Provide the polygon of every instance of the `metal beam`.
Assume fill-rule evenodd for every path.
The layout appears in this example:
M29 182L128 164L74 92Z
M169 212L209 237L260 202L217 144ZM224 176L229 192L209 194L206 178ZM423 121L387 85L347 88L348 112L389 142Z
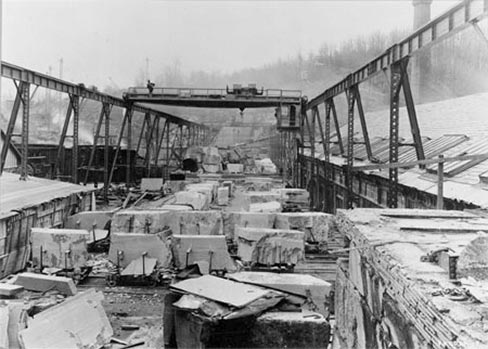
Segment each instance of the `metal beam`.
M28 156L29 138L30 98L30 84L27 83L19 85L21 97L22 105L22 128L21 137L22 141L21 154L22 154L20 180L26 180L28 175Z
M117 141L116 151L115 152L110 170L110 174L108 180L108 186L112 182L113 174L116 166L117 160L121 145L126 123L133 111L129 108L125 110L124 116Z
M477 23L488 15L488 10L486 6L476 6L477 0L464 0L447 11L420 28L403 40L387 49L385 52L361 67L350 75L311 100L307 105L307 109L311 109L327 100L344 92L350 87L366 80L388 68L395 63L404 58L413 55L437 42L446 38L464 29L473 23Z
M400 101L400 90L402 82L402 72L400 63L391 66L390 100L390 116L389 159L390 164L398 162L399 131ZM397 208L398 198L398 168L389 168L389 189L387 199L388 208Z
M21 96L18 90L15 98L9 121L6 132L6 136L2 148L0 162L0 174L2 173L5 166L7 156L9 147L12 145L11 140L14 131L18 113L20 109L21 101ZM24 82L21 82L20 85L24 84Z
M117 107L126 108L132 104L129 101L100 92L95 88L88 88L81 84L75 84L41 73L34 71L2 61L1 68L1 76L7 78L17 81L27 83L60 92L66 93L88 99L110 104ZM149 112L153 114L170 120L176 124L190 125L195 123L176 116L154 109L133 103L132 107L133 111L143 113Z
M79 114L80 110L79 103L79 96L70 95L70 102L72 106L73 112L73 132L72 139L73 143L72 152L72 179L73 183L78 184L78 178L79 156Z
M347 137L348 135L347 150L347 162L346 175L345 177L347 190L346 205L347 209L353 208L353 178L351 169L353 165L354 157L354 117L355 97L351 90L347 90L346 94L348 106L348 130Z
M360 121L362 130L364 143L367 155L368 160L372 161L373 158L372 153L368 130L363 107L360 93L359 89L359 85L355 85L351 87L351 91L355 98L357 106Z
M70 98L68 105L67 111L65 117L64 123L58 146L56 161L54 170L54 174L58 179L60 175L60 168L59 170L60 165L63 161L64 145L71 117L72 111L73 111L73 107L71 99Z

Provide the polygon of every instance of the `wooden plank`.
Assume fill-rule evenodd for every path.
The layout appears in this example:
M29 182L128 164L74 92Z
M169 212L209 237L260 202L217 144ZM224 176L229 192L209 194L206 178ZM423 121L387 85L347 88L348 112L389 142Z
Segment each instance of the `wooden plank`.
M477 218L478 216L467 212L461 211L434 210L414 209L394 209L392 210L384 210L380 211L380 215L383 216L398 218L443 218L447 219L470 218Z
M206 275L198 278L185 280L170 286L171 289L200 296L209 299L231 305L236 307L241 308L254 301L260 298L268 295L270 291L258 287L237 282L224 279L210 275Z

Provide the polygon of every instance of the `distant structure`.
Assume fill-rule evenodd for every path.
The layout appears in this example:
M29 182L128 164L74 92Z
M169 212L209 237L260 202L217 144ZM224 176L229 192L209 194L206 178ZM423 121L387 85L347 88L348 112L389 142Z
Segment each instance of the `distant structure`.
M420 52L411 62L412 69L411 72L411 77L413 92L416 100L422 103L427 100L426 95L428 91L426 84L427 83L431 64L431 56L430 52ZM434 0L411 0L414 8L413 30L417 30L431 20L431 5Z

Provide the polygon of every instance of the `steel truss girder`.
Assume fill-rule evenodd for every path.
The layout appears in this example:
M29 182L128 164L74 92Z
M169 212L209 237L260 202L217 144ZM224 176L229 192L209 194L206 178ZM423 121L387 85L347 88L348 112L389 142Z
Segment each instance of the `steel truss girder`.
M11 139L13 135L18 114L22 102L21 95L18 90L14 102L6 132L6 136L2 148L1 152L0 165L0 173L2 173L4 168L8 152L9 145L11 147ZM24 87L20 87L24 84L24 82L20 82L19 86L16 87L19 89Z
M176 124L188 125L195 124L192 122L164 112L133 103L129 101L100 92L95 89L88 88L81 84L75 84L34 71L2 61L1 68L1 76L12 80L26 83L60 92L78 96L84 98L97 101L119 107L124 108L131 106L134 112L144 113L148 112L159 117L165 118Z
M307 109L311 109L329 99L343 93L352 86L364 81L385 70L395 63L420 51L468 27L473 23L477 23L488 15L488 11L487 0L484 0L484 6L476 6L477 0L464 0L447 11L420 28L403 40L387 49L384 53L367 63L360 68L349 75L344 79L328 89L307 103Z
M401 67L398 65L392 65L391 70L390 97L390 133L389 163L398 163L399 117L400 113L399 108L402 73ZM398 168L389 168L389 189L387 199L387 204L389 208L396 208L398 204Z
M347 144L347 164L345 176L346 188L347 188L346 203L346 208L353 208L353 176L352 169L354 158L353 159L354 151L354 108L356 99L354 94L349 90L346 94L348 107L348 117L347 122L348 128L347 135L348 139Z
M22 106L22 130L21 137L22 141L21 154L22 154L21 163L20 180L26 180L28 175L28 148L29 134L30 100L30 84L20 84L18 94L19 92L21 96Z

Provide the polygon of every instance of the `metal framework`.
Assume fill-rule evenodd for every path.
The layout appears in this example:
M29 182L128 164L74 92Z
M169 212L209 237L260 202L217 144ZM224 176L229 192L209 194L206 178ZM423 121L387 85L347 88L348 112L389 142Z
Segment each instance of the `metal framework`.
M72 139L71 181L78 184L79 156L79 141L80 99L88 99L100 102L102 106L98 121L88 164L84 169L84 176L83 183L87 184L90 172L94 170L93 165L99 140L103 139L104 154L103 164L104 189L105 199L115 170L124 135L127 143L127 155L123 164L119 162L119 166L126 166L126 182L129 186L134 179L134 157L130 154L133 147L133 116L137 113L144 115L144 121L137 144L136 155L141 148L142 134L146 128L145 147L145 166L149 176L152 165L157 166L160 150L165 138L167 147L172 141L170 139L176 136L170 132L171 125L176 125L193 136L186 142L186 146L203 143L208 135L208 127L187 120L161 111L150 108L88 88L81 84L75 84L2 61L1 68L1 76L13 80L17 91L6 132L6 139L0 152L0 174L4 168L8 150L13 137L20 137L21 151L21 159L20 178L24 180L28 178L28 166L30 106L30 86L35 85L34 93L40 87L68 94L69 101L58 145L56 161L54 165L56 177L60 178L60 168L63 158L65 142L68 137ZM110 118L113 107L125 108L124 115L115 146L109 143L112 132ZM21 131L18 135L14 133L17 117L22 107L22 114ZM109 159L111 147L115 147L115 154L113 159ZM166 167L170 164L171 157L167 152ZM72 123L72 134L68 135L69 124ZM165 122L161 131L161 120ZM101 133L102 125L104 126L103 137Z
M354 146L359 143L364 144L368 160L373 163L377 161L373 156L359 88L361 83L381 72L390 71L389 91L390 99L390 118L389 163L394 164L398 162L399 146L415 146L419 167L425 166L422 162L425 158L421 135L407 71L408 62L410 57L438 42L470 26L480 33L477 23L488 15L488 1L465 0L423 26L403 40L387 49L384 53L372 60L308 102L302 112L300 127L300 186L309 186L315 175L317 164L315 157L315 120L317 120L325 157L323 168L326 186L335 187L337 184L335 176L343 177L345 193L344 206L351 209L357 199L364 199L354 191ZM335 123L335 134L340 153L347 158L343 174L334 172L330 163L331 127L331 114ZM345 93L347 98L347 143L345 152L333 98ZM402 90L413 140L412 144L401 144L399 140L399 115L400 99ZM398 167L388 167L389 174L387 202L388 207L395 208L398 204ZM357 108L363 139L360 143L354 139L355 113ZM325 132L322 127L319 110L321 104L325 104ZM304 148L310 148L310 158L304 155ZM312 112L312 122L307 115L307 110Z

